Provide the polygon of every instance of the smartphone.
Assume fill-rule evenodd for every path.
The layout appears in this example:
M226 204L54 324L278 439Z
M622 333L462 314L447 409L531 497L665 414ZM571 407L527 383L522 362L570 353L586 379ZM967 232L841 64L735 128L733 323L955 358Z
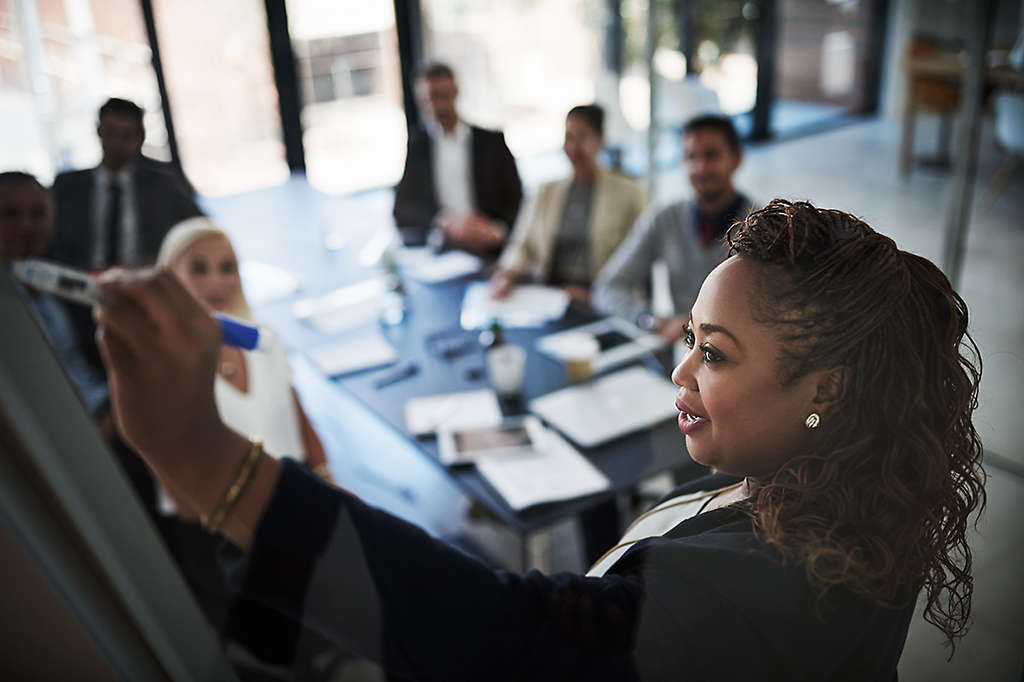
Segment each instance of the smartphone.
M593 335L599 346L601 352L633 341L633 338L617 330L611 330Z

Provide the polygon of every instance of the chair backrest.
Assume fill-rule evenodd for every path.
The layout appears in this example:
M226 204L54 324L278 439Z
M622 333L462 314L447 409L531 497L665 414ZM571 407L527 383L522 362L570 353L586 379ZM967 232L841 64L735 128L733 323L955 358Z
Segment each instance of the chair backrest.
M1024 154L1024 93L1004 91L997 94L994 101L995 117L995 132L997 140L1001 146L1011 153Z

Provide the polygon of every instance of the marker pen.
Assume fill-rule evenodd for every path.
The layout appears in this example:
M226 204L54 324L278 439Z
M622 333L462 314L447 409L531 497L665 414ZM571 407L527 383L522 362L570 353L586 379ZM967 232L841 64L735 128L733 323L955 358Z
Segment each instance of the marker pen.
M87 305L96 305L99 301L99 290L95 278L87 273L76 269L40 260L22 260L11 263L11 271L14 277L26 285L71 301ZM268 331L220 313L213 313L221 328L222 344L246 350L258 350L266 347L269 337Z

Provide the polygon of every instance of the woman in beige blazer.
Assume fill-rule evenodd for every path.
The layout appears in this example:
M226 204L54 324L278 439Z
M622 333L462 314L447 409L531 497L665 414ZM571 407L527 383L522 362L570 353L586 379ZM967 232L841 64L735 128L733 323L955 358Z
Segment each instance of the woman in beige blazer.
M589 300L590 286L599 271L628 233L646 206L646 195L641 185L636 181L601 167L597 160L603 141L603 110L597 105L575 106L567 115L563 149L573 168L572 177L544 184L521 214L508 245L500 258L497 271L491 280L494 297L500 298L508 294L517 282L526 280L560 286L576 299Z

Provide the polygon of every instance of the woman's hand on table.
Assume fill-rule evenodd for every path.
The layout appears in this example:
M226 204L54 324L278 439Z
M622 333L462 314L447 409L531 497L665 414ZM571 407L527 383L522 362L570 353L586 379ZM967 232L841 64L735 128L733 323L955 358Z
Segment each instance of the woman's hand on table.
M590 290L589 288L577 285L566 285L561 288L572 300L586 304L590 304Z
M213 385L221 337L220 326L170 271L159 269L127 270L115 269L104 274L99 281L103 303L93 310L98 325L97 338L108 372L112 409L120 434L164 480L168 481L201 514L210 514L234 478L249 448L248 440L228 428L221 420L214 400ZM253 479L222 532L244 548L270 497L279 471L277 462L264 455Z
M490 290L492 298L497 299L502 299L507 297L511 292L515 285L516 277L513 272L506 270L500 270L490 277Z

